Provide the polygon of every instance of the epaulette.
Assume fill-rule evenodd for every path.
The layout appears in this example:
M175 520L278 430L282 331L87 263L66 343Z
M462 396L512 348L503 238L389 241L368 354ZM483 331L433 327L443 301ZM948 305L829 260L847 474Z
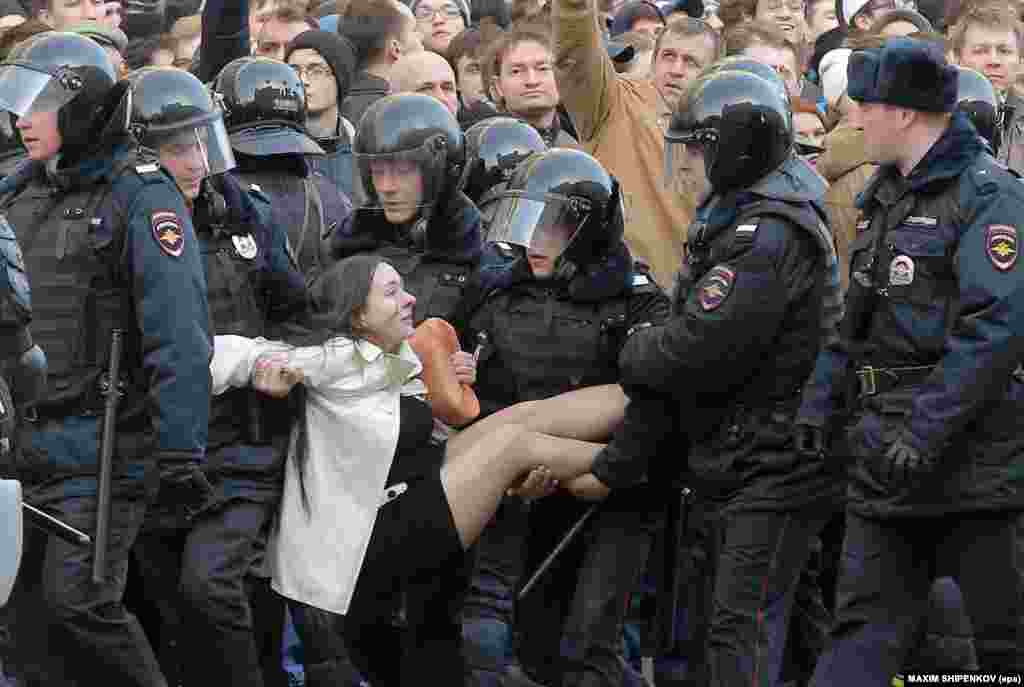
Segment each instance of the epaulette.
M134 169L138 174L143 175L159 173L161 168L158 164L150 162L150 163L135 165Z

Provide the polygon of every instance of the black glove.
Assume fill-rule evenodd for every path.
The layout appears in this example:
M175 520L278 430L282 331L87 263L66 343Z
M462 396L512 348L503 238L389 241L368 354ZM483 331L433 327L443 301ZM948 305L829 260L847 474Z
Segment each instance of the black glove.
M891 443L881 458L879 468L879 476L883 482L896 486L909 484L914 478L919 478L929 473L934 467L934 463L930 457L924 454L915 447L901 438Z
M194 461L161 462L160 471L160 486L161 500L166 503L179 505L184 508L187 516L191 518L214 503L216 491L202 470L200 464Z
M824 458L826 445L824 428L805 424L796 424L794 431L794 438L796 450L799 455L806 458L820 459Z

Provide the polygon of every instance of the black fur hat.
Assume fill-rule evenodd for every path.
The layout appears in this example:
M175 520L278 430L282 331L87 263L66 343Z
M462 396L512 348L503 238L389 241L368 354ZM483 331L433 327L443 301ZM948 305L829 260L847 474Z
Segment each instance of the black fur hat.
M883 103L926 112L951 112L956 104L958 75L956 67L948 64L941 47L930 42L901 37L888 40L881 48L857 50L851 55L848 65L848 95L854 101L868 103Z

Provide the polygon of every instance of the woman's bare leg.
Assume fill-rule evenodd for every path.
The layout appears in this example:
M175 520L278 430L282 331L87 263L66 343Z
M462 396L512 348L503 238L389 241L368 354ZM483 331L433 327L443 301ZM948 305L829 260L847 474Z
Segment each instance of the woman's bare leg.
M460 539L466 549L473 544L494 514L507 488L518 481L523 475L539 465L545 465L554 479L565 481L590 471L594 458L605 444L552 436L530 431L520 425L504 424L470 446L463 446L458 453L447 452L440 476Z
M606 441L623 420L627 398L618 384L611 384L584 388L542 400L518 403L495 413L459 432L449 440L448 452L460 453L500 427L509 424L521 425L526 429L545 434L584 441Z

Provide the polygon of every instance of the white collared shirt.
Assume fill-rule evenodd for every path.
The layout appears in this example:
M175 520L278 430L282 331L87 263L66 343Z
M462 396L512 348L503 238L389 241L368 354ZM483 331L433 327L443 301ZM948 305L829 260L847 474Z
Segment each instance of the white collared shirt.
M310 510L303 505L292 443L288 457L278 525L268 545L274 589L286 597L342 615L348 610L384 492L398 442L400 395L423 395L427 390L418 377L423 366L406 341L397 354L388 354L370 342L336 338L320 346L296 348L277 342L233 336L217 336L211 370L215 395L231 387L247 387L258 356L279 352L288 355L288 365L304 370L307 395L308 449L303 478Z

